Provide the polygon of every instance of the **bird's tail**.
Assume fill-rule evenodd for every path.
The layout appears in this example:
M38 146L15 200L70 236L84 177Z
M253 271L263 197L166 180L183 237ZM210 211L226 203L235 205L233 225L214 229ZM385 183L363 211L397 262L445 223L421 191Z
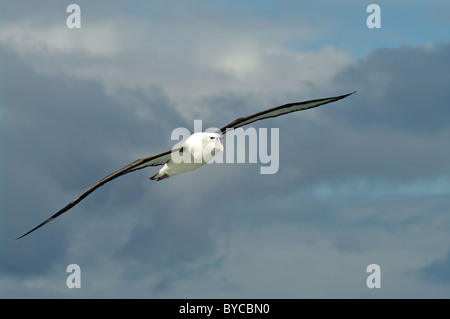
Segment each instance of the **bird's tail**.
M169 175L165 173L163 174L162 174L159 172L157 173L151 177L149 178L152 180L154 180L159 181L169 177Z

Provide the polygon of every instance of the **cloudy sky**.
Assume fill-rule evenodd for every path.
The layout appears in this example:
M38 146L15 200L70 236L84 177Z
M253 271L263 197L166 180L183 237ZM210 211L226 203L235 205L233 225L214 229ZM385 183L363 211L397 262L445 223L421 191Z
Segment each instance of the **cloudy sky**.
M1 169L0 298L433 298L450 298L450 22L449 0L421 1L377 1L381 9L381 29L369 29L366 23L368 1L232 1L214 0L162 1L45 1L0 1L0 165ZM207 165L195 171L158 182L148 180L158 169L149 168L121 177L99 189L72 210L24 239L15 239L60 209L99 179L141 157L165 151L177 142L170 139L172 130L180 126L193 130L194 119L202 119L204 128L222 126L235 118L286 103L349 93L356 90L357 94L327 106L256 123L255 128L279 128L279 171L274 175L260 175L260 163ZM68 29L66 7L73 2L81 7L81 29ZM81 266L81 289L68 289L66 282L70 263ZM381 289L369 289L366 284L369 264L381 266Z

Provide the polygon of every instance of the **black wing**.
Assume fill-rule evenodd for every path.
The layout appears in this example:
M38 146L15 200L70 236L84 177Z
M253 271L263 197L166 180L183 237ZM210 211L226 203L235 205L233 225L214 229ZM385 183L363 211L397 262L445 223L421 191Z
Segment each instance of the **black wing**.
M225 126L220 129L220 133L224 134L228 131L263 119L275 117L285 114L317 107L321 105L337 101L355 93L356 91L351 93L339 96L332 97L301 102L287 104L262 111L248 116L239 118Z
M48 223L60 215L66 212L76 205L95 190L103 185L108 182L117 178L118 177L136 170L138 170L148 166L156 166L165 164L170 158L172 152L178 149L174 149L152 156L140 159L139 159L107 176L93 185L78 197L66 206L53 215L49 218L37 226L21 236L16 239L19 239L27 235Z

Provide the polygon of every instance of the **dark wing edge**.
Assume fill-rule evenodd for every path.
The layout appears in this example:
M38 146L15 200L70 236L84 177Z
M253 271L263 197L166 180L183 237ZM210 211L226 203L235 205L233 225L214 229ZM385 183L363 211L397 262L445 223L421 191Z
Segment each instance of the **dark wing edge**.
M83 193L78 197L49 218L37 226L16 239L16 240L24 237L38 229L51 221L60 215L66 212L76 205L95 190L100 187L106 183L115 179L118 177L126 174L143 168L149 166L156 166L165 164L170 158L171 153L177 149L174 149L155 155L137 160L122 168L112 173L96 183L89 188Z
M306 101L302 102L291 103L271 108L248 116L239 118L230 123L219 130L218 133L224 134L228 131L263 119L276 117L285 114L317 107L329 103L334 102L347 97L357 92L355 90L354 92L338 96L326 98L311 100Z

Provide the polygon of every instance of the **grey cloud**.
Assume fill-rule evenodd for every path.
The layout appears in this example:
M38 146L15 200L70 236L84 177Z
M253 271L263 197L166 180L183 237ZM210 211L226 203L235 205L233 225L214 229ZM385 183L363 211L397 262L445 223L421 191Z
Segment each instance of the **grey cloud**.
M406 130L418 133L425 132L434 132L448 127L448 118L450 118L450 111L446 102L450 97L448 86L450 75L447 71L449 67L450 44L443 43L431 45L427 47L416 47L408 46L395 49L380 49L373 52L366 58L344 69L336 78L336 82L341 89L351 88L360 91L355 95L350 107L340 110L331 111L341 118L351 121L353 125L374 126L379 129L384 128L398 130Z
M447 87L450 82L450 76L447 71L450 58L450 45L442 44L430 49L414 47L380 50L373 53L366 59L344 69L334 81L338 94L354 90L359 92L344 100L315 110L315 118L304 117L292 118L275 124L284 126L280 134L283 139L280 146L280 174L286 166L286 174L293 174L299 177L300 183L313 184L320 182L344 182L360 178L380 182L409 183L415 180L427 180L450 176L450 157L448 121L450 110L447 106L450 92ZM317 87L315 96L321 96L329 89Z
M417 273L418 273L419 277L425 280L437 283L444 285L448 285L450 282L450 250L443 259L438 259L434 261L427 266L420 268Z

